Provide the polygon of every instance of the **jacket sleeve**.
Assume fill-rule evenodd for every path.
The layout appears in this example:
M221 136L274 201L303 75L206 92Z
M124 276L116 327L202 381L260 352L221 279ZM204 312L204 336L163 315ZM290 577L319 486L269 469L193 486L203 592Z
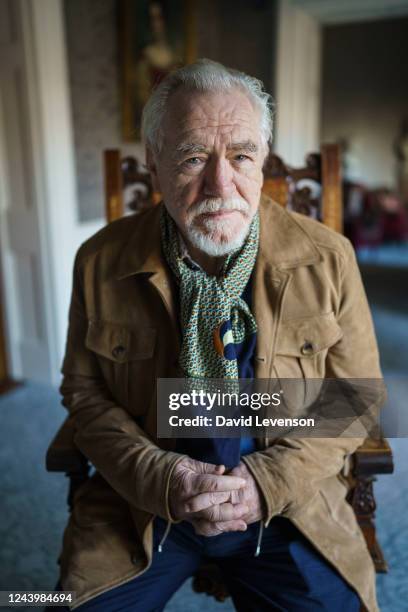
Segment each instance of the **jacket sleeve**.
M324 479L339 474L348 455L352 454L364 441L366 435L360 434L364 437L312 438L280 438L266 449L247 455L242 458L256 480L265 499L267 511L266 525L275 514L291 516L313 497ZM326 378L353 378L376 379L376 383L382 381L377 344L370 312L353 248L348 240L344 240L345 250L344 264L341 276L340 298L337 316L337 321L343 332L342 338L330 349L326 358ZM385 400L385 391L382 384L375 384L375 408L382 406Z
M75 259L66 350L62 368L63 379L60 389L63 398L62 402L74 422L75 433L74 440L76 446L115 490L133 506L174 522L168 504L168 492L171 475L176 463L185 456L160 449L138 425L132 416L112 398L104 379L96 357L86 346L85 341L88 323L85 306L79 252Z

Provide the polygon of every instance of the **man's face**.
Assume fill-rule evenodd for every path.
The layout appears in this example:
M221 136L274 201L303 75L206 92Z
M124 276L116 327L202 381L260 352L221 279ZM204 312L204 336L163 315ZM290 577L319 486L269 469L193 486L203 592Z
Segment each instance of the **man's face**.
M260 193L263 181L262 167L266 152L261 140L260 113L245 94L236 88L229 92L199 93L180 89L171 96L162 125L164 137L162 149L155 161L150 164L155 182L155 188L161 191L165 205L178 226L185 239L198 249L210 255L222 255L241 246L248 232L249 225L259 206Z

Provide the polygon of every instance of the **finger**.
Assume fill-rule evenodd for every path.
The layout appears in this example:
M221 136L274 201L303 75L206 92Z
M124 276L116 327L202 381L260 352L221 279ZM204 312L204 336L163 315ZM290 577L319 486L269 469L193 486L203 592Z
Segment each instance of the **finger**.
M213 523L204 519L200 519L192 522L196 533L199 535L203 535L209 537L232 531L246 531L247 527L246 523L242 520L238 520L219 522Z
M184 511L187 513L196 513L200 511L204 510L213 506L221 504L230 500L231 492L208 492L206 493L201 493L197 495L192 497L185 502L184 507Z
M211 492L230 491L237 490L245 486L246 482L243 478L226 475L219 475L201 474L203 475L198 475L194 478L195 482L195 488L198 493Z
M199 474L220 474L224 473L226 468L223 464L214 464L200 461L196 460L190 460L194 466L194 471Z
M240 466L241 464L228 471L228 475L235 476L244 477L244 470Z
M238 504L224 503L222 504L213 506L195 514L196 517L205 519L211 522L225 522L240 519L247 515L249 511L249 507L245 504Z

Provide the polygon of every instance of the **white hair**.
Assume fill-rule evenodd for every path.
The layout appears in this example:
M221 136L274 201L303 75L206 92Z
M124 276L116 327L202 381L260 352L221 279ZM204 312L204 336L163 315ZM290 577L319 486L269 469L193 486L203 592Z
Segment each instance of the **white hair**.
M237 88L244 92L259 110L261 118L261 139L266 151L272 139L273 117L274 104L272 98L263 88L263 83L257 79L237 70L228 68L217 62L203 58L172 72L163 79L153 91L143 110L142 117L142 136L145 142L155 154L160 153L163 142L162 124L169 98L176 89L183 87L191 91L207 92L212 91L226 91Z

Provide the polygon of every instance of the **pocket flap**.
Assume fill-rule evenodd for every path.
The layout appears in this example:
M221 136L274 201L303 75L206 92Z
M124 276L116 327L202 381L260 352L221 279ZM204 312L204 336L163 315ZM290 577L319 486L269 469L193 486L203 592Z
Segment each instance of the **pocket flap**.
M134 360L151 358L153 355L156 337L156 328L148 328L134 329L109 322L92 319L88 323L88 327L85 344L91 350L111 360L121 363Z
M335 318L334 311L330 313L309 317L288 320L281 323L280 331L278 337L276 354L299 357L311 357L318 352L335 344L344 335Z

